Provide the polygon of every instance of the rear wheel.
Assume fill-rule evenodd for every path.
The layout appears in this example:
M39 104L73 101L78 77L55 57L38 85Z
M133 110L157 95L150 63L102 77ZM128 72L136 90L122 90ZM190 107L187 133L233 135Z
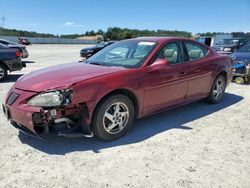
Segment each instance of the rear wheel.
M209 102L215 104L220 102L221 101L225 91L226 85L226 80L224 76L222 75L218 75L213 84L209 95L207 99L208 99Z
M1 64L0 65L0 81L5 79L7 76L7 71L6 67Z
M114 95L101 102L98 106L94 114L91 128L95 135L99 138L103 140L113 140L125 135L132 126L134 118L134 108L133 104L129 98L123 95L118 94L120 95Z

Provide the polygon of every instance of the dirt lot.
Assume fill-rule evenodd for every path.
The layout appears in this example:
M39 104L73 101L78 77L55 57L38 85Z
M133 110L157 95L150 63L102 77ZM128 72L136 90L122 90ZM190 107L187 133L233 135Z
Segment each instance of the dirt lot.
M0 187L132 187L250 187L250 85L242 85L230 84L224 99L219 105L211 105L204 102L199 102L173 110L142 119L137 121L128 135L118 140L111 142L104 142L94 139L74 139L54 138L44 141L32 138L21 133L10 125L3 115L2 108L0 112ZM4 95L20 75L48 66L80 60L79 52L83 45L33 45L28 48L30 56L27 60L27 68L12 74L6 82L0 84L0 103L2 103Z

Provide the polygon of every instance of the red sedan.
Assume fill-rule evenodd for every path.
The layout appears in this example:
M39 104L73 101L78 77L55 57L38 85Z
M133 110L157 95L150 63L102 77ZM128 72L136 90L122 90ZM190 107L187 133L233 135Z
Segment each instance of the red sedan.
M230 82L232 74L232 59L228 56L221 56L208 47L190 39L182 38L152 37L144 37L118 42L102 50L83 63L73 63L56 66L36 71L21 77L10 90L3 106L4 111L13 126L27 133L41 137L53 134L61 136L81 136L90 137L95 136L104 140L113 140L125 135L132 126L134 119L143 117L164 110L186 104L206 98L210 102L215 104L221 101L226 88Z

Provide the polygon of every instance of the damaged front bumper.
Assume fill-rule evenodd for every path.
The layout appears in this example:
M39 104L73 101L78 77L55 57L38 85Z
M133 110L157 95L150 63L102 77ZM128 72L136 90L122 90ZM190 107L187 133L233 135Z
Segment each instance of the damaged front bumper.
M3 111L7 118L13 126L23 132L32 136L36 136L42 138L46 138L52 135L68 137L93 137L93 134L89 128L90 126L86 122L86 118L88 118L88 110L85 104L80 104L72 106L53 108L48 108L34 107L27 105L27 99L34 95L34 92L24 91L17 89L12 89L7 98L6 102L3 106Z

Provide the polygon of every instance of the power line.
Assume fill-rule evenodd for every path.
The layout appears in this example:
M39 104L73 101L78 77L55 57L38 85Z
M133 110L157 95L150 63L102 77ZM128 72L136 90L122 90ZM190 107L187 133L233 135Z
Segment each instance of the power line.
M1 21L2 19L1 27L4 28L4 25L6 20L5 16L4 16L0 18Z

